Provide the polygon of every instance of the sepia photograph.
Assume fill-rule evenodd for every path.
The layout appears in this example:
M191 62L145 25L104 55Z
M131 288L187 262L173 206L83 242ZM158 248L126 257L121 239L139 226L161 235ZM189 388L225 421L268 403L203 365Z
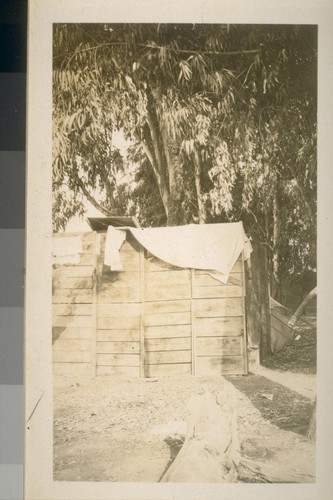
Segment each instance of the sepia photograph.
M44 365L49 390L31 388L29 418L31 426L43 404L47 406L48 464L52 467L48 477L63 493L70 482L72 495L76 484L133 485L132 497L118 491L89 498L191 498L190 494L166 496L158 489L146 496L142 488L149 483L154 489L185 485L197 492L193 498L214 498L222 485L307 485L310 489L317 481L317 394L318 140L318 23L257 22L186 21L122 20L107 15L76 21L73 12L67 17L52 19L48 33L48 141L47 162L43 160L49 192L40 195L49 201L47 219L40 230L45 237L44 281L47 285L44 300L49 336L41 342L47 347L46 359L39 350L33 370L36 376ZM255 498L242 489L242 495L227 498ZM43 251L42 246L32 258L37 262ZM80 493L67 498L87 498Z
M53 24L53 278L54 476L55 480L179 482L314 482L316 366L316 164L317 26L284 25L164 24Z

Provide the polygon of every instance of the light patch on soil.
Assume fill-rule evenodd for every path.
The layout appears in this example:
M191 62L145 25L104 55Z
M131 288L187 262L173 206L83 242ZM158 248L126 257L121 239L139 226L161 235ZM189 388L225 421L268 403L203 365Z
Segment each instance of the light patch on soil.
M119 379L111 377L84 378L76 379L57 376L54 380L54 480L84 481L158 482L174 459L181 446L189 416L189 401L193 396L208 393L218 394L226 383L224 377L172 377L156 380L152 383L149 379ZM255 406L246 395L232 386L235 405L238 416L238 429L243 454L238 475L240 482L263 482L262 475L272 478L272 482L314 482L314 444L298 434L280 429L263 417L261 406ZM272 408L277 398L276 386L273 401L261 397L257 398ZM273 389L269 384L274 382L266 381L264 392L270 394ZM280 404L279 411L291 412ZM205 481L204 474L199 480ZM238 380L246 380L246 376Z

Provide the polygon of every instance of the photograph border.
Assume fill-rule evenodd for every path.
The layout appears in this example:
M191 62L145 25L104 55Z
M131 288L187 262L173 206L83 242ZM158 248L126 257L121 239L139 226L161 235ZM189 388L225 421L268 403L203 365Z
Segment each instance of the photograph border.
M333 267L330 263L332 240L332 173L329 147L331 142L332 114L332 71L330 63L333 51L333 37L331 27L333 8L327 1L229 1L171 0L167 2L123 0L110 1L104 0L66 2L62 0L30 0L28 24L28 68L27 175L25 342L25 499L30 500L127 499L238 499L322 499L329 498L331 478L331 425L332 394L329 387L332 374L331 353L333 349L331 330L333 311L330 302L333 285ZM318 281L319 287L318 310L318 376L317 479L315 484L200 484L69 482L53 481L52 362L51 328L52 314L52 223L51 218L52 168L52 24L61 22L133 22L273 24L317 24L319 28L318 155L318 207Z

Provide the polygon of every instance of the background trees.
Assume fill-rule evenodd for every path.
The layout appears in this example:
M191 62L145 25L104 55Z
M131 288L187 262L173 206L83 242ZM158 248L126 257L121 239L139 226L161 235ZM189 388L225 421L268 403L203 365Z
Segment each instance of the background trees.
M275 294L280 295L290 279L302 278L306 270L315 268L316 200L316 91L317 32L314 26L105 24L69 25L54 25L53 85L54 112L53 145L54 229L63 228L70 216L83 210L82 199L88 199L104 213L136 215L144 226L154 225L243 220L248 234L270 248L272 278ZM112 143L114 130L119 130L131 144L126 159Z

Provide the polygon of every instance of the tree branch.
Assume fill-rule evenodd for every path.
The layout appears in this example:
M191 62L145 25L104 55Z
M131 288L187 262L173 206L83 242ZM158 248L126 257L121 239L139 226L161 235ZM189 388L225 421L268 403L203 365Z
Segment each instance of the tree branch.
M248 55L257 54L260 52L256 49L251 50L229 51L205 51L197 50L177 49L176 52L183 54L189 54L193 55L197 54L214 55L226 56L243 55ZM124 42L109 42L95 45L90 47L82 48L78 50L57 55L53 56L53 59L58 59L67 56L73 56L77 53L81 53L95 50L101 48L105 47L120 46L124 46L128 45ZM160 50L162 47L160 46L149 44L135 44L139 47L147 48L156 50ZM175 52L175 49L166 47L163 47L166 51Z
M315 287L315 288L311 290L299 306L290 319L287 326L294 327L306 307L313 298L317 296L317 287Z
M81 179L78 179L78 183L81 190L84 195L87 199L94 207L105 215L108 216L112 215L109 210L108 210L96 201L96 200L89 192L84 184Z

